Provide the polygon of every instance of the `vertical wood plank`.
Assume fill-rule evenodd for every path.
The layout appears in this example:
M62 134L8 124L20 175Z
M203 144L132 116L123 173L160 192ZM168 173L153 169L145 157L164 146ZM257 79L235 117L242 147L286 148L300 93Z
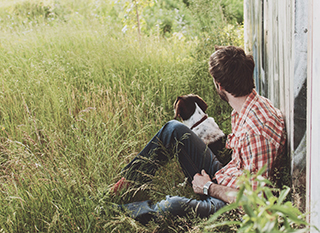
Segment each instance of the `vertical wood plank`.
M307 211L310 212L309 218L310 224L317 226L320 230L320 181L319 176L320 154L320 145L319 141L320 135L320 97L319 93L320 87L320 70L319 66L320 62L320 47L319 43L320 39L320 19L319 14L320 4L320 0L311 0L309 12L309 34L308 49L309 53L308 56L308 85L309 89L308 93L307 120L307 168ZM313 229L309 232L318 232Z

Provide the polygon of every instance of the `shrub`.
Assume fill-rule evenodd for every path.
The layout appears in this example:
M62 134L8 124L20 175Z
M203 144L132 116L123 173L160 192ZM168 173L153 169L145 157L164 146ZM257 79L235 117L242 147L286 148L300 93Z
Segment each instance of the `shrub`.
M261 176L265 168L262 168L257 174L251 175L248 171L238 180L239 190L237 194L236 202L226 206L214 214L205 225L206 231L210 231L218 227L226 225L238 225L237 232L262 232L266 233L287 232L308 232L310 227L305 219L305 215L300 212L298 208L294 207L290 201L285 201L286 198L290 191L290 187L283 187L283 190L279 190L271 187L273 183ZM237 208L239 208L243 214L239 220L235 221L231 220L216 222L216 221L221 214ZM258 185L256 190L252 190L252 181L256 181ZM274 195L274 193L278 193L280 195Z

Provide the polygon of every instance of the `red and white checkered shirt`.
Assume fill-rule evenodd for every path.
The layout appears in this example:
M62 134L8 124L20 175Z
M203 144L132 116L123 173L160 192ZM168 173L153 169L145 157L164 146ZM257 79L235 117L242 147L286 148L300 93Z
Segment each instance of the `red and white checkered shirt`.
M232 133L228 135L228 139L226 143L226 147L233 150L231 161L224 167L215 174L216 179L219 184L235 188L237 188L236 182L238 177L243 174L243 170L248 170L252 173L255 173L265 165L267 165L267 170L263 175L267 177L271 171L273 163L277 155L282 153L284 149L286 140L285 125L281 112L273 106L269 100L257 94L258 93L254 90L247 98L239 114L234 110L231 115ZM256 189L256 184L253 182L253 188Z

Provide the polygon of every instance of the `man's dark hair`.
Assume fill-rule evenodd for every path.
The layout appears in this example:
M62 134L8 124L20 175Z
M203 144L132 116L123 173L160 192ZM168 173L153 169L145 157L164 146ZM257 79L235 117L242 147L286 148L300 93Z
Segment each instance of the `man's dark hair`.
M239 47L231 46L215 46L215 52L210 56L209 65L209 71L212 76L216 82L220 84L224 89L235 97L239 97L249 95L255 87L253 76L253 72L255 64L251 55L246 55L243 49Z

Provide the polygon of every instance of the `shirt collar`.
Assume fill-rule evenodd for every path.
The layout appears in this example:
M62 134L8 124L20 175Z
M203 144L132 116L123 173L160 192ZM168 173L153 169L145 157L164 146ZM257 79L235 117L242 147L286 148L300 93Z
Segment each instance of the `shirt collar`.
M237 117L239 121L238 124L240 126L242 126L243 125L252 107L256 102L258 98L258 95L254 88L251 93L250 93L246 99L246 100L241 109L240 114L238 114L234 109L231 115L234 117L238 116Z

